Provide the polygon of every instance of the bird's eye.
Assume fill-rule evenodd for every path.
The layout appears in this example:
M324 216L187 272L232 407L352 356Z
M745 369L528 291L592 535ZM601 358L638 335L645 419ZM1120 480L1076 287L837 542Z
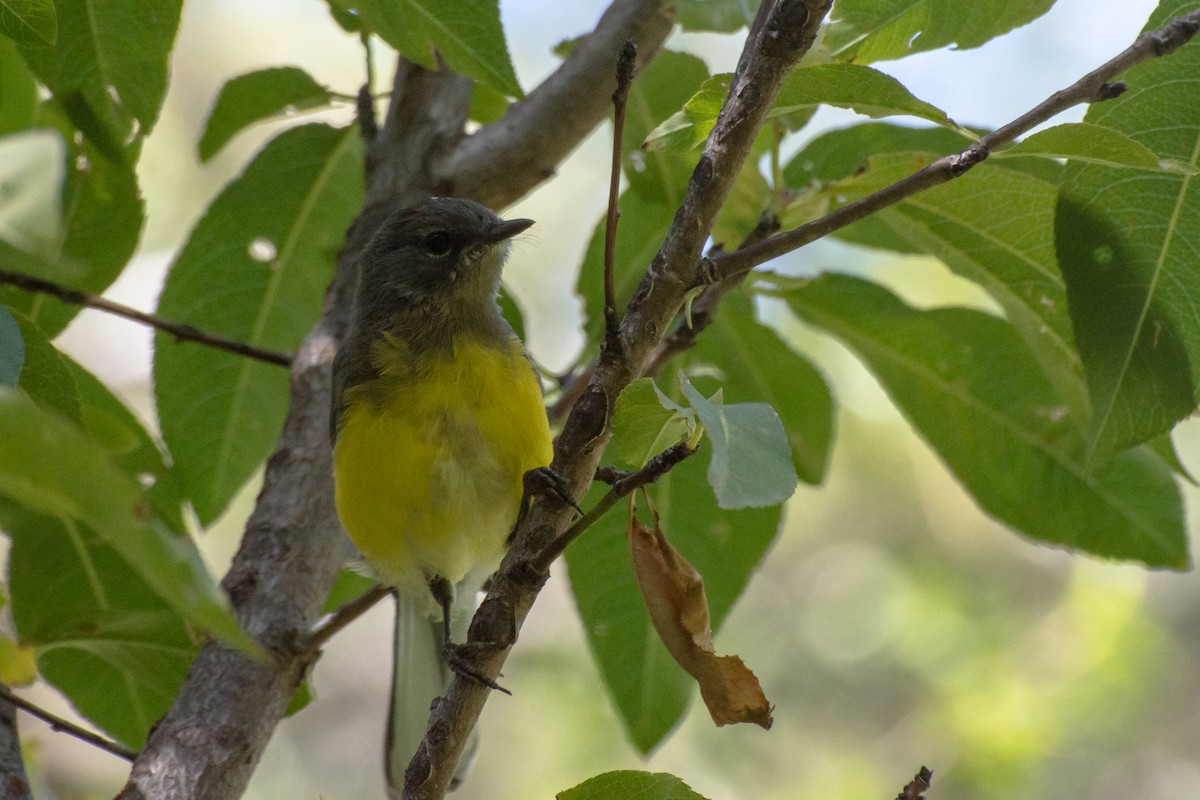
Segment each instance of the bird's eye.
M445 231L435 231L426 235L423 241L423 244L427 252L436 256L444 255L449 252L451 245L450 235Z

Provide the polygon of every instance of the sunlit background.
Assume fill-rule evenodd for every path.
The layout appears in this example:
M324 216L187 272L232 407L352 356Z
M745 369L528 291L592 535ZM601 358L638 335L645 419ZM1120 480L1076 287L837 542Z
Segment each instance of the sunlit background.
M1200 783L1200 584L1192 574L1155 573L1074 556L1024 541L980 513L925 445L910 432L872 378L835 342L793 323L785 329L823 367L840 402L837 444L825 487L800 489L789 505L779 542L716 638L718 651L739 653L757 673L775 707L775 729L714 728L703 708L693 708L680 730L646 760L628 745L590 657L560 570L536 607L505 672L513 697L493 696L484 717L481 753L461 798L547 798L599 772L622 767L675 772L707 798L887 800L924 764L935 770L931 798L1104 800L1133 797L1168 800L1197 796ZM152 310L165 267L210 198L275 130L265 125L244 134L207 166L197 164L196 143L204 118L224 80L266 65L299 65L339 92L354 93L365 76L361 46L332 23L321 0L193 0L185 4L167 102L139 169L149 216L139 256L108 296ZM1155 4L1149 0L1061 0L1047 16L974 52L935 52L880 66L963 124L999 126L1131 43ZM389 667L390 605L377 608L334 640L315 670L316 703L280 725L246 795L254 800L382 798L381 752ZM608 129L601 129L567 161L556 177L510 212L539 221L519 242L506 274L525 311L529 344L538 361L555 369L569 365L581 343L573 282L606 193ZM822 242L774 266L804 275L822 270L868 271L918 304L958 303L993 309L981 292L928 259L886 257ZM129 323L85 311L60 339L61 346L109 381L150 422L149 332ZM37 798L111 797L127 778L127 765L23 716ZM566 3L514 0L502 8L519 77L528 90L556 66L553 45L590 29L605 6L601 0ZM253 484L201 542L216 574L223 574L257 489ZM669 44L703 57L714 72L733 68L740 38L678 34ZM1190 422L1177 435L1185 465L1200 465L1200 435ZM71 713L62 698L45 688L29 694L54 710ZM849 123L853 114L821 112L816 130ZM1185 485L1189 506L1200 496Z

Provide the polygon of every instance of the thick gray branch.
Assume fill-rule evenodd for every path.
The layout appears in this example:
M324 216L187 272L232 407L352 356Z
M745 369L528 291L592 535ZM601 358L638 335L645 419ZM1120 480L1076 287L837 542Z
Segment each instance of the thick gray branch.
M778 0L761 16L747 41L731 90L690 182L686 196L663 245L628 308L620 332L620 346L606 349L589 385L576 404L556 442L554 467L579 498L587 490L609 435L609 413L618 394L641 370L681 305L687 289L695 280L701 247L786 73L811 45L832 0ZM539 499L521 525L512 546L470 630L471 642L508 642L527 614L547 576L533 567L545 547L570 526L572 510L550 496ZM406 776L404 800L438 800L443 797L469 731L481 712L491 690L457 676L446 695L437 702L425 741ZM503 648L475 664L485 676L496 680L509 651Z
M631 38L638 44L639 66L651 61L673 25L673 10L665 0L614 0L591 35L577 43L560 67L522 101L513 104L506 115L463 141L455 154L445 163L445 174L459 196L469 197L497 209L508 205L554 174L558 165L611 110L610 97L616 86L615 70L622 43Z
M0 800L30 800L31 795L28 777L25 770L18 732L15 707L6 700L0 698Z

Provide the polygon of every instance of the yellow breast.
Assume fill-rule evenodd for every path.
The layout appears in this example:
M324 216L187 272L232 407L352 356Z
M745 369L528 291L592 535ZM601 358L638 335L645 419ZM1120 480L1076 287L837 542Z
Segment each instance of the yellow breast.
M500 349L469 338L455 341L452 357L411 363L411 356L395 341L380 342L373 354L382 376L370 385L348 390L334 454L336 501L341 520L352 540L382 579L402 589L420 593L430 577L441 576L456 584L469 572L494 569L503 554L505 541L516 519L525 471L550 464L551 441L540 385L516 338Z

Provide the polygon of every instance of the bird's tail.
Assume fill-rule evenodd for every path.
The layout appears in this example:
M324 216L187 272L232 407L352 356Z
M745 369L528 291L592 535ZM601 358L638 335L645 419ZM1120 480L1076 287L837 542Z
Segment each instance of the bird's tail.
M429 617L429 600L414 599L399 591L396 595L396 614L392 689L386 741L385 764L389 798L398 800L403 789L405 771L425 735L432 704L448 688L452 674L443 654L442 624ZM452 624L453 641L462 643L477 601L477 588L460 585L457 589ZM451 785L451 790L460 783L472 761L477 741L477 731L472 733Z

